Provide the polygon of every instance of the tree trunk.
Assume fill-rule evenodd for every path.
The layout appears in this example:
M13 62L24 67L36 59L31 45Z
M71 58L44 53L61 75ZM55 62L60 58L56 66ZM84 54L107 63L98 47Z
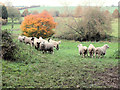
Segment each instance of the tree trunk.
M12 17L12 30L14 27L14 19Z

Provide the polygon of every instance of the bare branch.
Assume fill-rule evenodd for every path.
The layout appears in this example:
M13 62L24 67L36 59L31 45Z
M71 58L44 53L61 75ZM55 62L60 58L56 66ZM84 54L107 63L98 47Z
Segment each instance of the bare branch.
M76 32L81 35L81 33L76 30L76 29L71 26L67 24L64 25L66 25L70 28L74 30Z

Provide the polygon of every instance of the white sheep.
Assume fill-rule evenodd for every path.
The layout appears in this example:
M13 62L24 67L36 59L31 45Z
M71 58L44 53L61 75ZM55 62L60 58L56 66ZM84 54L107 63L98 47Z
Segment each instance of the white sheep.
M40 48L43 53L49 51L47 52L53 53L53 49L54 45L51 43L47 42L41 42L40 47Z
M40 42L49 42L41 37L39 37Z
M89 52L91 58L92 56L92 59L95 52L95 48L96 49L93 45L94 44L90 44L88 48L88 52Z
M57 51L58 49L59 51L59 43L60 45L61 41L55 41L49 38L48 41L49 42L53 44Z
M31 48L34 44L34 37L25 37L25 41L24 39L25 44L30 44L31 46Z
M24 42L25 36L18 36L18 40L21 42Z
M40 47L40 43L41 43L39 39L35 38L34 41L35 50L36 48L38 50Z
M95 51L95 58L98 54L99 59L101 55L103 58L106 53L107 48L108 48L110 47L106 44L101 47L97 47Z
M85 55L87 55L87 47L82 45L83 44L80 44L77 46L79 50L79 54L83 56L84 59Z

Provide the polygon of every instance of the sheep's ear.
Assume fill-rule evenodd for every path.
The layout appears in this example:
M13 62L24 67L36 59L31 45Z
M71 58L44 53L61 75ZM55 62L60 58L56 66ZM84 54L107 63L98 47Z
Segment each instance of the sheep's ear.
M50 37L48 40L49 43L50 39Z

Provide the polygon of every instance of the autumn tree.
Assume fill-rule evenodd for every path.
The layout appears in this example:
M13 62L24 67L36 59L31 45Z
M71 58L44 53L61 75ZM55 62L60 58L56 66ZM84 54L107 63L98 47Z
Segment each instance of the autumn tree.
M119 13L117 9L115 9L113 13L112 12L112 16L115 18L118 18Z
M81 6L77 6L74 12L74 16L77 17L78 17L82 16L83 10Z
M37 37L37 38L41 37L46 38L52 36L54 34L54 30L52 30L56 27L56 23L55 23L53 18L47 11L43 11L42 13L36 15L32 15L32 14L25 17L24 20L21 25L22 34L29 37L30 36Z
M27 16L28 14L29 16L29 12L28 9L25 9L21 15L23 17Z

